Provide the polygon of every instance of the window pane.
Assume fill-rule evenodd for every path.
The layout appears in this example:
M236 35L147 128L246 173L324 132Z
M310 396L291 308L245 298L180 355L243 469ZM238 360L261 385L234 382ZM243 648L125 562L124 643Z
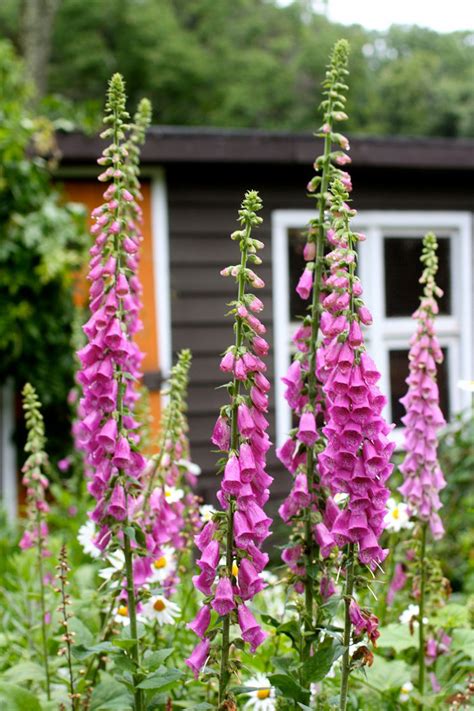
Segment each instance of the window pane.
M390 377L390 396L392 417L392 421L398 426L402 426L401 418L405 415L405 408L398 400L405 395L408 387L405 381L408 376L408 350L389 350ZM442 364L438 365L438 384L440 395L440 407L446 419L449 419L449 398L448 375L448 360L449 356L448 349L443 348L444 359Z
M384 243L385 299L387 317L410 316L417 307L421 290L419 279L421 272L420 258L422 247L422 238L385 237ZM439 300L440 314L450 314L452 310L451 297L451 280L450 276L451 242L450 238L438 238L438 247L439 269L436 281L444 292L444 296Z
M309 301L303 301L298 295L295 290L302 273L305 267L305 261L303 255L303 251L307 240L305 229L301 229L291 228L288 232L289 266L289 284L290 292L289 296L290 302L290 320L295 321L297 317L305 316L309 305ZM326 243L326 253L331 251L332 247ZM356 274L359 270L356 266Z
M298 295L295 290L305 266L305 261L303 257L303 252L306 241L305 231L298 229L290 229L288 242L289 248L290 291L289 297L290 301L290 318L292 322L299 316L304 316L308 305L308 301L303 301Z

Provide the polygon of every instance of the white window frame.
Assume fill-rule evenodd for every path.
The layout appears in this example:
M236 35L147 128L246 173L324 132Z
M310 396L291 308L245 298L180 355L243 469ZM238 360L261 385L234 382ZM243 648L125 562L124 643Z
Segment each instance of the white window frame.
M438 316L437 331L441 345L449 348L449 390L450 410L454 413L470 405L470 394L462 391L457 386L457 379L472 379L472 318L473 306L472 277L473 273L472 250L471 213L458 211L359 211L352 223L353 228L367 234L367 240L359 244L359 269L366 303L372 312L374 323L367 332L367 347L382 373L380 388L385 395L389 392L389 350L408 348L407 335L414 332L414 321L409 317L385 317L385 297L383 247L383 237L412 237L432 231L439 237L452 237L451 265L452 315ZM303 229L314 216L313 210L275 210L272 214L273 306L276 419L276 441L278 447L283 443L291 426L291 411L284 398L285 387L281 380L290 364L291 352L291 337L294 327L290 320L288 239L290 229ZM390 419L390 401L384 414ZM401 430L394 433L396 441L400 441Z

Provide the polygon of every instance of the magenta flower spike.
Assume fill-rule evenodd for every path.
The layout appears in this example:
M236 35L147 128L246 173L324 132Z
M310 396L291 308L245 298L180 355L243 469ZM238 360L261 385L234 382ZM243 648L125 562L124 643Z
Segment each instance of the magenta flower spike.
M204 649L211 665L219 664L219 707L226 701L231 671L229 655L232 641L230 637L231 623L240 623L243 642L248 642L252 651L267 637L242 601L250 601L264 586L261 573L268 561L268 556L259 549L268 534L271 520L262 509L267 500L272 479L265 471L266 453L271 445L267 431L268 392L270 385L264 374L266 367L263 359L268 351L269 345L262 337L266 327L252 313L261 313L264 304L247 289L263 287L263 282L248 266L262 263L256 253L264 245L252 237L252 229L263 221L256 213L263 207L257 192L248 191L238 214L241 228L231 236L240 244L241 264L222 269L221 275L235 277L238 287L237 299L230 304L235 321L235 343L227 349L220 363L221 370L232 374L233 378L227 387L232 402L221 409L212 434L212 443L223 453L222 476L217 498L223 510L214 516L194 540L202 554L196 563L202 572L193 578L195 586L208 598L190 627L200 635L207 632L207 615L202 610L209 606L220 618L218 623L220 632L216 637L216 624L212 627L211 640L206 638L186 662L196 672L200 666L194 659L204 659Z
M347 205L348 195L342 182L336 178L330 185L331 211L333 216L332 251L325 256L329 267L323 286L323 300L326 306L321 323L323 346L318 355L317 375L323 385L326 421L323 431L327 440L326 448L318 456L321 483L333 497L344 495L345 502L337 512L332 498L328 499L325 520L327 530L337 546L344 549L345 586L344 595L346 612L343 642L347 649L343 656L340 709L346 709L350 663L349 647L352 633L359 636L363 630L373 643L377 638L377 617L368 615L364 624L353 624L358 610L353 599L355 579L356 557L361 565L366 565L373 570L382 563L388 552L380 544L389 493L386 483L394 467L389 461L395 445L387 439L392 428L381 415L385 400L376 384L379 376L373 363L366 355L359 312L363 305L361 284L355 273L356 245L361 236L350 229L350 220L356 213ZM315 527L323 555L329 551L330 540L324 529ZM349 294L349 300L329 297L341 294L341 290Z
M446 483L437 458L437 432L445 423L439 404L439 392L436 380L437 366L444 358L435 330L435 318L438 312L436 297L442 296L442 292L436 285L435 280L438 264L436 253L437 245L436 237L431 233L424 236L422 262L425 268L419 282L425 285L418 309L414 312L413 317L417 322L417 329L410 343L409 361L408 392L401 400L406 410L406 415L401 419L405 426L404 433L404 445L406 456L400 468L404 476L404 482L399 489L413 513L420 521L428 522L434 539L443 537L444 529L438 511L441 507L439 493Z
M141 377L141 363L143 356L133 338L140 328L141 286L138 277L138 250L142 238L138 227L140 220L137 146L150 118L149 103L141 103L140 126L131 127L127 122L125 87L121 76L115 73L109 84L104 122L108 126L101 136L111 141L98 162L106 168L98 179L109 184L103 195L104 203L93 211L95 243L92 248L89 274L91 318L83 328L89 343L77 353L83 368L77 376L84 392L78 410L79 421L75 429L76 436L85 454L89 492L98 500L91 517L101 528L95 544L102 549L121 546L125 560L127 606L130 619L130 637L136 641L130 653L138 671L139 647L137 630L134 568L143 576L143 565L135 566L128 526L132 525L138 499L142 493L143 458L136 450L139 443L133 412L138 397L134 382ZM134 696L135 711L143 710L143 695L137 684Z
M421 540L416 561L420 579L418 641L418 691L423 696L425 683L425 669L432 646L426 647L424 618L427 599L427 567L426 563L428 527L434 540L440 539L444 534L444 528L438 512L442 505L439 496L446 483L438 461L437 450L437 432L445 423L439 404L439 392L437 384L437 365L443 361L443 355L435 330L435 318L439 311L436 299L444 294L434 281L438 270L437 243L435 234L429 233L424 237L421 261L424 267L420 280L424 287L419 306L412 316L417 322L417 329L410 342L409 361L408 392L401 400L407 412L402 419L404 426L404 444L406 455L400 467L405 480L399 490L404 497L413 516L419 523L418 533ZM399 582L395 579L392 586Z
M288 438L277 450L277 456L295 479L289 495L279 509L280 517L291 528L289 550L301 550L299 564L290 563L290 580L299 594L304 592L304 613L305 643L299 651L302 663L310 657L321 626L320 606L321 600L320 580L327 575L325 559L330 553L332 543L321 528L316 528L324 512L325 491L320 482L320 469L317 458L324 445L324 434L321 430L325 412L323 391L317 375L320 332L329 326L335 332L346 324L345 317L333 316L325 310L334 302L341 311L347 307L348 296L345 292L345 284L338 284L338 292L331 296L322 292L326 245L333 235L328 188L331 180L336 177L350 185L347 175L339 166L351 161L344 152L349 146L347 139L337 131L337 123L348 118L344 111L349 46L344 39L335 44L323 83L322 122L317 134L324 144L324 151L314 162L315 176L307 185L309 196L316 202L316 216L309 222L304 253L305 267L295 290L300 298L308 303L306 315L294 334L293 341L297 351L283 381L286 387L285 397L292 410L296 426L290 432ZM324 560L319 551L324 539ZM306 487L302 486L302 478L306 478Z

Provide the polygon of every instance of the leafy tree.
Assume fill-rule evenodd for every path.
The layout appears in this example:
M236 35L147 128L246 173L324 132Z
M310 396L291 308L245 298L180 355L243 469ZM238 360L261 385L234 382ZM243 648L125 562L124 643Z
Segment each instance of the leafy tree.
M374 32L357 25L348 27L335 24L313 10L308 0L296 0L284 6L273 0L106 0L85 3L81 0L61 0L55 19L48 75L50 97L44 105L52 117L78 118L90 128L96 128L103 87L111 73L119 69L125 78L133 104L146 93L156 108L155 121L165 124L234 126L290 130L314 130L315 104L330 48L338 37L344 36L351 42L351 92L349 97L350 129L351 133L468 136L474 132L474 104L472 70L474 49L472 32L439 33L419 27L394 26L387 32ZM21 21L17 0L3 0L0 6L0 32L19 44Z
M47 120L33 115L30 109L31 89L25 80L24 69L8 42L2 41L0 47L0 238L0 383L11 378L19 391L27 380L34 385L45 406L45 414L53 451L61 451L68 436L68 425L65 417L67 392L73 384L74 362L71 342L74 311L72 296L72 271L79 267L85 242L84 215L82 208L72 204L63 204L59 193L52 188L48 160L40 155L54 155L53 125Z

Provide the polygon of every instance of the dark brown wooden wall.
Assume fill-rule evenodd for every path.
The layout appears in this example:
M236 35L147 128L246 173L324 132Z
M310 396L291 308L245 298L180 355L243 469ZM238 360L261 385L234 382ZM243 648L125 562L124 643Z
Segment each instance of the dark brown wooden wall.
M225 380L219 369L219 355L233 340L232 321L224 317L227 302L235 296L235 282L220 276L219 270L238 261L238 247L228 236L236 227L237 210L246 189L258 189L264 203L264 223L258 234L267 246L262 254L264 262L259 271L267 286L260 295L265 302L264 321L268 329L268 340L272 343L271 212L276 209L310 209L312 204L305 194L305 185L312 175L311 168L289 165L189 164L165 165L169 206L171 277L172 339L174 352L188 346L193 352L189 398L189 416L193 458L204 469L201 481L201 491L209 502L213 502L217 486L213 471L217 456L213 453L209 439L219 408L226 400L226 391L215 389ZM356 209L451 210L472 210L471 197L466 185L466 174L461 172L365 169L352 170L354 187L353 204ZM268 471L275 476L273 496L280 499L289 486L289 475L283 472L271 450ZM273 379L272 356L268 358L268 378ZM274 418L274 405L272 399L271 420L273 430Z

